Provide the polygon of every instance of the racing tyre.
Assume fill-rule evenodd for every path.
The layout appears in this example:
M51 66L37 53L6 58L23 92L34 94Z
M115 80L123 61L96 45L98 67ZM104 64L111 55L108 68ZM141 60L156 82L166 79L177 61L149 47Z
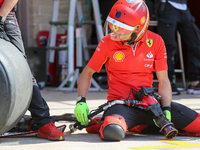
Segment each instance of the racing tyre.
M32 82L32 75L27 62L26 60L20 51L12 44L2 39L0 39L0 135L10 130L10 129L16 125L23 116L27 110L31 100L32 94L33 83Z

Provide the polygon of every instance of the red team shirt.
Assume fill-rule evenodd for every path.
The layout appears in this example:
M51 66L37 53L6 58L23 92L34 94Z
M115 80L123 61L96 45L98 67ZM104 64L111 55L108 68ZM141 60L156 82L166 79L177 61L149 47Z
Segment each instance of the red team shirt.
M4 0L0 0L0 6L3 4Z
M95 71L99 73L104 63L106 68L108 80L109 89L108 90L108 98L107 96L108 101L116 99L124 99L128 97L132 86L134 93L139 90L140 90L143 85L147 88L152 87L153 81L153 76L152 71L160 71L168 69L167 64L167 56L165 46L162 38L158 34L148 31L141 40L137 44L134 48L119 41L114 41L110 39L110 35L105 36L100 42L97 47L95 52L92 57L88 63L88 66ZM135 98L131 93L130 98Z

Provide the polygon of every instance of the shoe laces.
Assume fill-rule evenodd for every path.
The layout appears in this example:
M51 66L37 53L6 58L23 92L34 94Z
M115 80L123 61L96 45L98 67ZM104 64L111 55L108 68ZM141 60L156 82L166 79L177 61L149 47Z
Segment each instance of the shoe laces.
M57 128L53 122L49 122L51 123L48 123L49 128L52 129L57 129Z

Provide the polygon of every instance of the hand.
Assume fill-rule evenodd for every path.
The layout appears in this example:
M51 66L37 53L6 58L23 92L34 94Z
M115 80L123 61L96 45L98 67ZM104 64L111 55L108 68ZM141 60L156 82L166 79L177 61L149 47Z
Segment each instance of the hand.
M89 121L88 122L89 109L86 102L78 102L76 105L75 109L74 110L75 115L77 119L77 121L84 125L87 125Z
M164 115L162 116L165 116L167 120L169 120L171 123L171 107L169 106L165 107L162 107L162 108ZM159 120L153 119L154 122L156 126L160 128L160 127L157 123L157 121L160 122ZM164 118L163 117L163 119L164 119Z
M4 23L0 21L0 38L6 40L6 41L10 41L10 40L6 34L4 30Z

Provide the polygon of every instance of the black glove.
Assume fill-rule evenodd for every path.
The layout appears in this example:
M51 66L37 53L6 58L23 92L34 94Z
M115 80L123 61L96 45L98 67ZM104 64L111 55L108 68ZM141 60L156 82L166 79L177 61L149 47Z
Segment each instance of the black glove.
M4 24L1 20L0 22L0 38L6 40L6 41L10 41L10 40L6 34L4 30Z

